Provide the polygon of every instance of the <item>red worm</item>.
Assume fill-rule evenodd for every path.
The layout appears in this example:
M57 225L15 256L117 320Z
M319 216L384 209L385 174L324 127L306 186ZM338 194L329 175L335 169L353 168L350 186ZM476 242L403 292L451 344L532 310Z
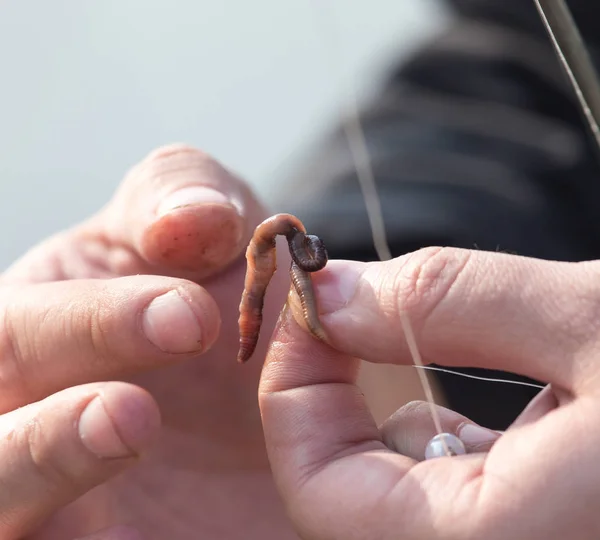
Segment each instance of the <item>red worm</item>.
M304 319L310 332L321 340L327 340L319 319L316 302L310 274L323 268L327 263L328 255L323 243L317 236L307 235L304 225L298 218L290 214L277 214L267 219L257 227L246 251L247 267L244 290L240 305L239 329L240 333L240 346L237 358L238 362L244 363L252 356L257 343L260 331L265 294L270 281L276 270L276 235L286 236L292 260L290 274L293 286L300 299Z

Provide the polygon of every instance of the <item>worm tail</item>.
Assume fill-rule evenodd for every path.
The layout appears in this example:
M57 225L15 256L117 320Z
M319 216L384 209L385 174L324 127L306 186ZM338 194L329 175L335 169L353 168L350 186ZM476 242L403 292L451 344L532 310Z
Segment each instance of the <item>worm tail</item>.
M247 362L254 352L258 341L262 320L262 311L263 305L262 298L254 298L244 295L240 307L239 327L240 333L239 349L237 357L237 362L242 363Z
M240 335L239 349L237 359L238 363L245 363L252 355L257 345L263 318L262 314L265 294L270 281L276 270L276 256L274 247L256 256L255 247L251 245L248 249L247 257L248 269L246 276L245 286L239 309L240 315L238 322Z

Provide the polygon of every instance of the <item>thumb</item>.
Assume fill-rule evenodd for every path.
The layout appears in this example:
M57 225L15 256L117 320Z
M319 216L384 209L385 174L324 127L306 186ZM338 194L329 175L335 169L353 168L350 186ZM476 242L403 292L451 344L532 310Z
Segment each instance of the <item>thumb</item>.
M53 237L30 252L4 273L3 281L45 281L92 277L103 278L143 273L180 277L197 281L216 274L240 256L252 233L254 226L265 217L265 212L247 185L215 160L201 151L181 144L163 147L152 152L130 170L110 202L97 214L84 223Z
M504 254L446 248L429 248L383 263L361 263L349 261L330 261L326 268L313 275L321 320L333 347L349 355L377 363L412 364L400 318L403 311L410 319L424 362L457 367L471 367L507 371L572 390L587 388L597 380L595 364L589 362L589 347L597 343L597 318L600 296L595 286L599 267L597 263L578 264L539 260ZM303 324L294 303L292 310L297 321Z

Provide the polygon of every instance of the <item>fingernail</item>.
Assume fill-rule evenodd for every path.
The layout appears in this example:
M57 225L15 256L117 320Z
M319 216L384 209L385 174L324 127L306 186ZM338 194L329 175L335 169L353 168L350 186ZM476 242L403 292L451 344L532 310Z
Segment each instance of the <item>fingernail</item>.
M461 441L470 449L482 449L489 446L497 440L501 436L499 433L474 424L464 423L457 429L457 434Z
M233 202L220 191L208 187L198 186L191 186L174 192L166 197L159 205L156 213L160 217L176 209L188 206L200 205L209 203L224 204L233 204Z
M315 278L316 290L318 297L320 313L324 315L336 312L346 306L355 296L359 280L364 270L364 263L349 261L329 261L326 267L327 271Z
M202 350L202 333L200 325L196 316L188 302L181 297L177 291L171 291L154 299L143 312L142 329L148 340L161 350L168 353L187 353Z
M80 416L78 425L79 435L84 445L94 454L102 458L123 458L132 456L136 453L126 445L124 443L118 434L112 421L105 408L101 397L99 395L89 403Z

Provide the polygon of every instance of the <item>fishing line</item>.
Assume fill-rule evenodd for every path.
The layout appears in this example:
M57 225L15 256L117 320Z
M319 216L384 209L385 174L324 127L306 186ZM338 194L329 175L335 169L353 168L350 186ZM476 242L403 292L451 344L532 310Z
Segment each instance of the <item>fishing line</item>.
M392 258L386 235L384 219L368 148L360 117L360 112L353 84L343 73L345 64L339 37L330 2L312 0L314 12L321 16L315 18L322 27L321 35L326 45L331 73L337 73L338 87L342 96L342 125L359 181L371 230L374 247L380 260L384 261ZM597 120L600 110L600 87L576 27L563 0L533 0L549 33L558 55L568 75L597 142L600 147L600 131ZM414 365L417 370L431 413L435 428L446 455L452 454L445 440L431 385L425 374L427 370L436 371L481 381L525 386L540 389L545 387L535 383L477 376L457 372L447 369L424 365L415 338L408 316L405 312L400 312L400 320Z
M391 260L392 256L386 234L385 225L374 173L365 136L360 117L360 112L353 82L344 78L344 69L346 65L335 20L332 14L330 1L312 0L314 12L319 13L321 17L315 17L323 28L321 33L323 40L330 39L325 45L328 56L331 72L337 74L337 86L344 99L342 99L342 124L352 157L365 204L372 235L373 244L381 261ZM424 369L418 369L417 372L430 409L431 416L444 454L449 456L453 454L444 435L432 388ZM424 367L407 313L401 312L400 320L415 367Z
M560 62L563 67L570 82L597 144L600 148L600 130L599 126L600 116L600 84L596 72L578 28L567 5L564 0L533 0Z
M517 381L508 379L485 377L462 373L453 371L449 369L426 365L420 366L416 365L412 367L445 373L453 375L485 382L502 383L514 385L519 385L539 389L545 389L544 385L522 381Z

